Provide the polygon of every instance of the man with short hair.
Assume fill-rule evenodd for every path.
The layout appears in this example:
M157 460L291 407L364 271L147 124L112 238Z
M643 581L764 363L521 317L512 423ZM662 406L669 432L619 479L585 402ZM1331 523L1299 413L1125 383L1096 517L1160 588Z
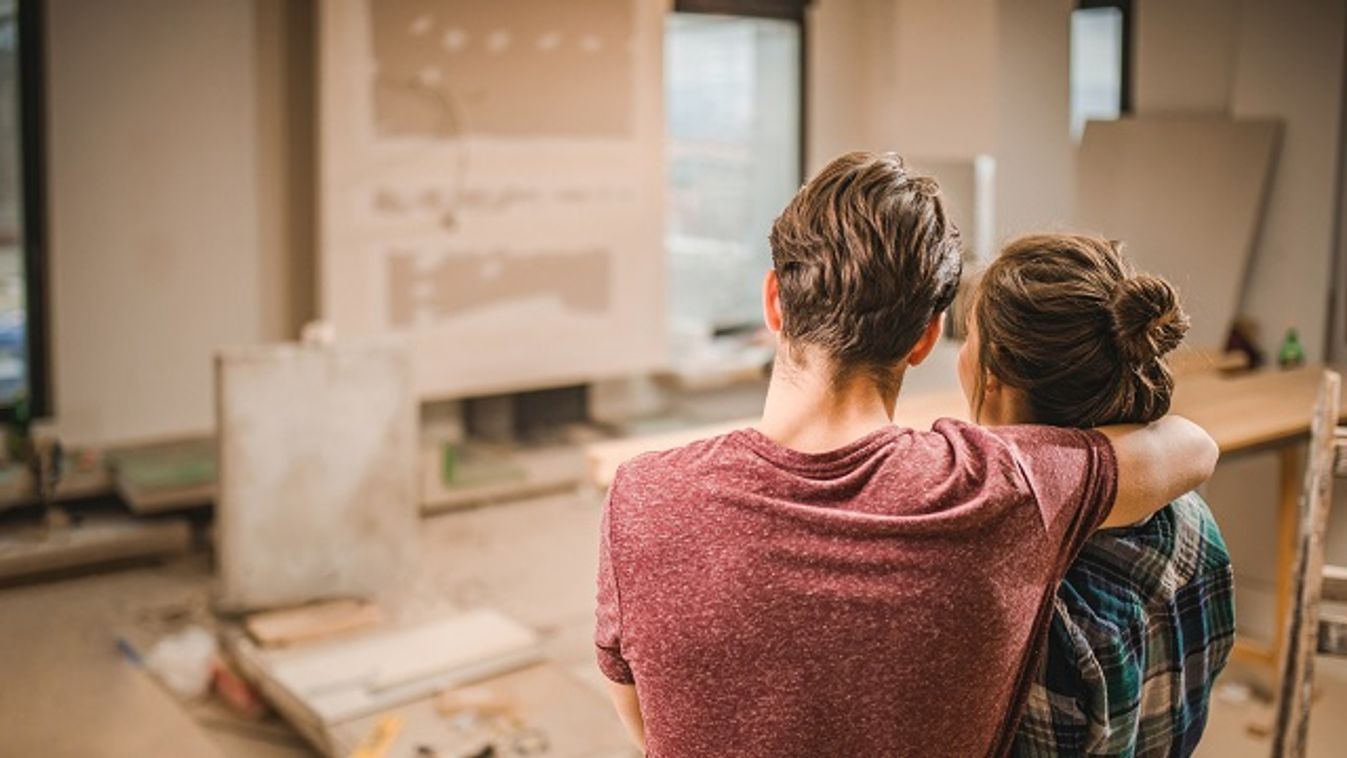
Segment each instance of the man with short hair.
M756 426L628 461L617 472L603 513L595 649L623 720L650 756L969 756L1005 753L1013 737L1034 646L1050 617L1052 591L1085 538L1102 523L1134 523L1208 478L1216 462L1216 445L1198 426L1173 416L1150 425L1081 430L1028 426L983 428L943 418L926 431L895 427L893 418L904 373L933 350L960 277L958 239L933 180L910 173L894 154L852 153L839 158L803 187L774 224L771 235L773 266L763 285L764 317L780 342L761 422Z

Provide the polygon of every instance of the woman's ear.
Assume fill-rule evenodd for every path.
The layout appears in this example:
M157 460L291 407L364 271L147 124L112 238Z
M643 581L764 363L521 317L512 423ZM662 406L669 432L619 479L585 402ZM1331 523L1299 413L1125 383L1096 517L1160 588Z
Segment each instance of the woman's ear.
M763 304L764 320L768 329L778 335L782 329L783 319L779 293L779 282L775 270L770 268L765 277L763 284Z
M1000 395L1003 388L1002 384L990 371L984 370L983 373L982 389L984 402L991 397Z
M981 397L978 406L978 419L973 419L975 423L996 425L1014 423L1020 419L1017 406L1021 399L1018 393L1003 383L989 371L984 371L981 384Z

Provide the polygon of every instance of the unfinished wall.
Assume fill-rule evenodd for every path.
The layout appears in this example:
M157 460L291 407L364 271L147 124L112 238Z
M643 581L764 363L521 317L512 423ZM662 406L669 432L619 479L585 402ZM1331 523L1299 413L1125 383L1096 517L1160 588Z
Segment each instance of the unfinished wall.
M997 113L999 120L996 148L992 153L997 161L996 213L999 242L1025 233L1068 226L1074 210L1075 157L1076 147L1069 135L1070 105L1069 95L1070 13L1076 4L1070 0L1000 0L997 29Z
M1282 140L1261 229L1241 297L1240 312L1254 320L1262 346L1273 356L1287 327L1297 327L1311 362L1323 359L1337 201L1335 186L1340 146L1339 129L1347 6L1333 0L1281 3L1274 0L1182 0L1143 0L1138 7L1136 106L1141 113L1218 112L1241 118L1276 118L1283 124ZM1264 636L1272 631L1274 563L1270 536L1275 528L1276 456L1267 452L1224 459L1209 490L1212 503L1230 546L1238 579L1240 629ZM1330 561L1347 562L1347 492L1340 492L1327 543Z
M1185 112L1202 111L1227 113L1235 71L1234 65L1238 27L1238 3L1225 0L1142 0L1134 13L1134 108L1141 113Z
M932 0L818 0L811 7L809 42L808 172L816 171L838 154L855 149L892 150L911 156L942 159L969 159L981 152L996 158L996 239L1000 240L1026 230L1062 226L1071 215L1074 178L1074 146L1069 137L1069 16L1074 4L1069 0L960 0L957 4Z
M615 0L560 5L543 0L494 4L444 0L405 0L383 3L326 2L320 5L320 311L343 337L405 332L413 341L417 390L426 400L534 389L652 370L664 364L663 181L662 39L667 3Z
M872 79L879 73L871 64L867 33L866 3L856 0L818 0L809 7L806 58L806 86L808 95L805 118L806 157L805 177L815 173L835 157L850 150L873 149L871 135L871 93L875 86Z
M998 133L997 97L997 2L993 0L905 0L877 4L890 10L887 16L875 13L870 28L887 36L875 47L881 65L878 84L886 93L872 105L877 139L903 153L939 158L966 158L995 149Z
M1263 343L1274 350L1288 327L1298 327L1310 361L1321 360L1324 354L1335 215L1337 211L1336 186L1343 84L1344 32L1347 27L1347 5L1333 0L1282 3L1271 0L1245 0L1240 6L1239 33L1230 111L1235 117L1278 117L1284 122L1284 136L1261 235L1244 295L1242 310L1260 324Z
M56 422L63 437L74 442L110 442L204 432L212 428L211 357L216 346L289 337L311 302L312 275L305 275L303 192L289 180L293 147L277 130L292 128L293 82L276 69L292 51L281 43L291 32L291 3L196 0L52 0L47 4L49 201L53 367Z
M1180 2L1145 0L1138 7L1136 106L1140 113L1219 112L1238 117L1270 117L1282 121L1284 132L1261 232L1239 309L1258 325L1260 343L1274 353L1288 327L1297 327L1311 362L1324 356L1336 199L1335 189L1347 6L1333 0L1282 3L1275 0L1184 0Z

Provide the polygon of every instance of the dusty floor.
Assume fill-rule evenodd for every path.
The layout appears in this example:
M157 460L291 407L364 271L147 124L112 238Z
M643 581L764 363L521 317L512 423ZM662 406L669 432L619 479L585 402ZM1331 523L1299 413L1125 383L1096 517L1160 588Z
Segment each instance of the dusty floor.
M201 556L167 565L125 569L0 590L0 731L3 755L84 756L303 756L311 753L283 723L267 723L243 729L209 705L182 707L118 652L117 637L142 645L167 624L208 618L210 582L207 559ZM593 708L604 709L589 642L599 495L581 492L443 515L424 521L421 568L383 601L396 619L411 621L451 609L484 605L500 609L542 632L548 656L596 687ZM1217 696L1200 756L1266 756L1268 741L1251 734L1246 727L1264 717L1265 706ZM1321 693L1311 724L1310 756L1342 755L1347 733L1347 667L1321 665ZM606 723L620 730L614 717Z

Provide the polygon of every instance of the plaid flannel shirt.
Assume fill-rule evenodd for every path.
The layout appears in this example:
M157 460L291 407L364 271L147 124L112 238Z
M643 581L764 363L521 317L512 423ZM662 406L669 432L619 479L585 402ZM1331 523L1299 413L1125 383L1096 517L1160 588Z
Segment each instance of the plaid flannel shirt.
M1205 726L1209 694L1214 680L1227 661L1234 638L1233 575L1226 546L1206 503L1194 492L1181 497L1139 526L1101 531L1088 540L1055 595L1054 615L1015 741L1016 756L1133 756L1188 755L1193 751Z

